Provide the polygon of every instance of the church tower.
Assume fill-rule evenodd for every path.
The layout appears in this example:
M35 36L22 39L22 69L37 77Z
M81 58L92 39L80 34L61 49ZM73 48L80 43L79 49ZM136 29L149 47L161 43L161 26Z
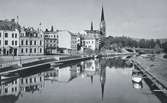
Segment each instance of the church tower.
M91 22L91 31L93 31L93 22Z
M106 27L104 15L103 5L102 8L101 17L100 28L100 32L103 37L107 36L106 35Z

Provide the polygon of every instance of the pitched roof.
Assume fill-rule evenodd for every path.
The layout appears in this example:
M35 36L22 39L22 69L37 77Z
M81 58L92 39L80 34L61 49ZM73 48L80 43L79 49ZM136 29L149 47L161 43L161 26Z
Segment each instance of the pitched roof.
M19 29L21 28L19 24L18 24L13 20L9 21L7 20L0 20L0 30L6 30L15 31L15 29L21 30Z

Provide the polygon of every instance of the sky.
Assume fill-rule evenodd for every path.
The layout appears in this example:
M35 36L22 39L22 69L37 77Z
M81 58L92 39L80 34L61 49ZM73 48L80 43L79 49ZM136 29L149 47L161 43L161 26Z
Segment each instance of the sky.
M93 21L94 29L99 29L101 10L103 4L105 14L106 26L107 36L111 35L112 36L126 36L136 38L151 38L155 39L160 38L167 38L167 0L0 0L0 20L16 18L19 15L19 23L24 26L32 26L36 28L39 27L40 21L45 29L45 27L49 28L53 25L55 29L62 29L69 30L73 32L80 32L84 30L90 29L91 20Z

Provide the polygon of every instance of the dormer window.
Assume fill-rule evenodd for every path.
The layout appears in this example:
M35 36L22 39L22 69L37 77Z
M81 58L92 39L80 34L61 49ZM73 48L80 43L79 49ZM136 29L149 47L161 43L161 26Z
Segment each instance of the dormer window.
M8 33L5 33L5 37L7 38L8 37Z

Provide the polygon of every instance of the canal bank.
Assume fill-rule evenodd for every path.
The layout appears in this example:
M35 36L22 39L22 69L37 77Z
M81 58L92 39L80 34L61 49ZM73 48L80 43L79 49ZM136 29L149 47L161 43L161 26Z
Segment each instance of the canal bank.
M139 57L134 57L131 59L135 66L137 66L145 75L146 73L146 78L150 79L152 83L152 85L156 86L158 88L152 91L156 92L161 92L165 94L166 96L167 94L167 61L162 60L157 57L152 58L147 56L137 56Z
M36 60L31 61L24 63L20 63L20 62L17 64L13 64L7 67L1 68L0 69L0 75L2 75L15 72L32 68L36 69L39 68L44 67L48 68L54 66L52 67L57 66L58 66L64 63L73 62L84 60L87 60L92 58L94 57L89 57L73 56L67 56L59 57L55 56L57 57L52 56L52 57L39 58Z

